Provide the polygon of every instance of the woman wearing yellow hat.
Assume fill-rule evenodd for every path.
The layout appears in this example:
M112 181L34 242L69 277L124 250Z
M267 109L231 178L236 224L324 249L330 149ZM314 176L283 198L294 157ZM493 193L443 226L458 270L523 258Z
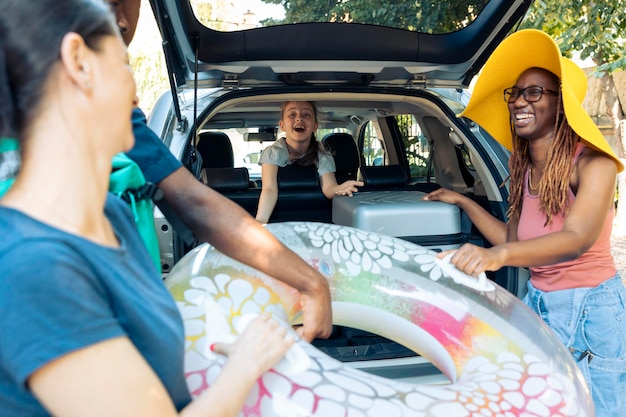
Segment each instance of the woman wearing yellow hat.
M525 301L555 332L572 353L589 385L596 409L596 416L626 416L626 290L618 274L611 254L610 237L614 214L615 175L624 168L582 105L587 86L585 73L567 58L562 57L557 44L545 33L535 30L523 30L508 37L494 52L483 69L467 107L461 115L472 119L510 150L510 188L508 220L506 224L493 217L470 199L452 191L439 189L425 198L457 204L466 211L475 225L494 246L489 248L466 244L454 253L450 261L468 274L497 270L505 266L530 267L531 275Z

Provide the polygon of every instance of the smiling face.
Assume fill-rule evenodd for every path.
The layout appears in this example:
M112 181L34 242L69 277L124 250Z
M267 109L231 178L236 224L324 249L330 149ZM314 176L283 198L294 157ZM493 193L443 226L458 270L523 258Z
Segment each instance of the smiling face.
M308 141L318 128L318 124L315 109L311 103L304 101L287 102L283 107L282 116L279 125L281 130L284 131L288 142L301 142Z
M559 104L559 99L558 95L544 92L539 100L534 102L528 102L524 96L520 95L515 101L508 104L508 107L513 125L517 136L530 141L540 139L549 139L554 135L554 131ZM559 91L559 81L557 77L547 70L536 68L532 68L525 71L518 79L514 86L519 89L524 89L531 86L538 86L551 91Z

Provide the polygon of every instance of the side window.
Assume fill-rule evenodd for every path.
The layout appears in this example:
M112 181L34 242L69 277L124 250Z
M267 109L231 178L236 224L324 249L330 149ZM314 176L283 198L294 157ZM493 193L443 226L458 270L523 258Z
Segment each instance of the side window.
M216 130L212 129L211 131L221 132L227 136L230 142L234 159L234 168L245 167L249 172L249 176L252 181L260 181L261 175L261 168L258 163L261 152L267 146L275 139L275 135L270 133L273 127L264 127L260 128L233 128Z
M385 157L385 152L380 133L378 123L370 121L366 125L363 131L363 145L362 154L365 166L377 166L384 165Z
M429 141L423 134L421 126L412 114L395 116L398 128L401 135L404 146L410 173L410 179L421 179L427 177L430 164L429 158L431 149Z
M411 180L427 178L429 166L430 145L428 140L424 135L421 127L415 117L411 114L397 115L386 120L387 125L383 126L379 125L378 121L370 121L365 127L363 131L363 154L365 165L370 166L387 165L399 157L387 153L382 139L383 135L382 131L387 132L390 136L392 127L388 125L395 122L402 141L408 164L410 173Z

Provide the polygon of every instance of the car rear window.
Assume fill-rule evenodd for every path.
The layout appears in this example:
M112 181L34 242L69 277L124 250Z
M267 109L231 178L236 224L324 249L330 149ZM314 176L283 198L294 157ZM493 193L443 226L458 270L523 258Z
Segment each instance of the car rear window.
M220 0L209 2L205 0L191 0L192 7L198 21L211 29L226 32L243 30L258 27L302 23L330 22L384 26L424 33L441 34L457 31L471 24L486 6L489 0L462 1L456 0L391 0L387 1L371 0L253 0L244 1Z

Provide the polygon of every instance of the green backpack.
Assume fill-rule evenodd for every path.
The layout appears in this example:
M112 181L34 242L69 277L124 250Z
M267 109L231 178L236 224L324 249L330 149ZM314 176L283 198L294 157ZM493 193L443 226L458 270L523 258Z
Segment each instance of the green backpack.
M110 177L109 191L125 201L129 206L133 214L139 232L157 269L161 272L161 265L159 245L154 223L154 208L153 199L160 191L157 186L146 181L140 168L136 163L123 153L119 153L113 157L112 164L112 171Z
M19 169L20 163L19 144L16 139L8 138L0 138L0 197L10 188Z
M114 156L112 162L112 171L110 177L109 191L125 201L131 210L139 232L158 271L161 271L161 265L158 239L154 225L153 213L154 209L153 198L161 191L153 184L147 183L138 165L124 154L120 153ZM0 197L11 187L20 165L19 150L19 145L16 140L8 138L0 138Z

